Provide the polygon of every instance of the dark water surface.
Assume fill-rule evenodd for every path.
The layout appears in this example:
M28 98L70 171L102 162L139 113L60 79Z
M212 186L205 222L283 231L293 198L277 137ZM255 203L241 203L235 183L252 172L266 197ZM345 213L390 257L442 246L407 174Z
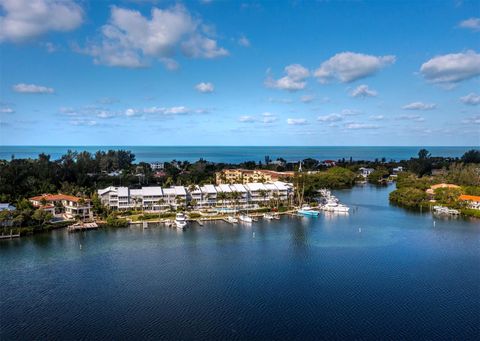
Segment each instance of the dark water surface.
M85 150L94 153L99 150L117 150L122 149L132 151L136 156L136 162L153 162L157 161L186 160L193 162L202 158L212 162L239 163L245 161L264 161L264 157L268 155L272 160L281 157L288 161L297 161L309 158L313 158L322 160L329 159L337 160L343 158L347 159L351 157L355 160L369 160L380 159L384 157L388 160L392 159L397 161L410 159L417 156L418 151L422 148L429 150L433 156L454 157L460 157L468 150L479 147L457 146L452 147L436 146L432 147L408 146L391 147L387 146L317 146L297 146L283 146L279 147L269 146L0 146L0 159L10 160L12 155L16 158L37 158L40 153L51 155L52 159L58 159L69 150L81 152Z
M192 227L184 232L161 227L144 230L137 228L102 230L76 234L59 231L0 243L1 339L122 339L129 338L180 339L433 339L463 340L478 339L480 334L480 225L478 221L437 219L434 227L432 215L412 213L388 205L388 189L367 186L336 192L339 198L353 208L348 216L322 215L318 218L286 217L279 221L254 223L250 226L213 223Z

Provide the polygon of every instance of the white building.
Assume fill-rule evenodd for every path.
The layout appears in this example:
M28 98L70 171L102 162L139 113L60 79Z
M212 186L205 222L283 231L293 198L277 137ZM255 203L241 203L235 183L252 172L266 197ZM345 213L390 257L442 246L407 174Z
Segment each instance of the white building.
M372 168L368 168L362 167L360 168L359 169L360 175L361 175L365 178L366 178L375 170Z
M195 208L204 207L202 208L223 205L230 205L235 204L241 207L250 204L258 204L263 202L267 202L272 199L277 199L281 201L286 201L293 192L291 185L283 182L277 181L277 182L262 184L263 183L235 184L230 185L226 184L216 186L209 184L202 186L193 186L190 190L182 186L174 186L169 188L155 187L143 187L140 189L130 189L127 187L113 187L113 186L98 190L98 194L103 204L112 209L118 210L141 209L145 211L158 211L174 207L185 206L195 200ZM225 200L219 200L219 193L226 193ZM232 193L237 193L236 199L232 198Z

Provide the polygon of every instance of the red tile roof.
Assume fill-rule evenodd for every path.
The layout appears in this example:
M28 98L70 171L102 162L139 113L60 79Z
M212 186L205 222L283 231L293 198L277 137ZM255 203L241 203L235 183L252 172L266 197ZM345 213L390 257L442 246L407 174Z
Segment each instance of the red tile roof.
M32 201L42 201L40 200L44 199L47 201L60 201L64 200L76 202L79 202L82 198L74 196L62 194L42 194L44 195L36 196L29 199Z
M480 196L466 195L460 195L459 199L462 200L469 201L473 201L480 202Z

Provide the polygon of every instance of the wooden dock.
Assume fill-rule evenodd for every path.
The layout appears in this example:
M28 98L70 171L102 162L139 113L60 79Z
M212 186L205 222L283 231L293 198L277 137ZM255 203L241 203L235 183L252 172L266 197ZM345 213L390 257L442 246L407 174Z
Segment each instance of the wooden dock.
M80 223L71 225L68 227L68 231L71 232L81 231L88 230L97 229L98 227L97 223L93 222L94 223Z
M20 233L16 234L15 233L14 235L12 230L10 230L10 234L6 235L3 235L5 234L0 235L0 239L7 239L20 238Z

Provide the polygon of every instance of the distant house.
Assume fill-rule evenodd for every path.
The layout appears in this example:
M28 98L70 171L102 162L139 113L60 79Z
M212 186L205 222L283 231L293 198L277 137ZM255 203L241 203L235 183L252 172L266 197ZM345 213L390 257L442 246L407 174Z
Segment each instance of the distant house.
M402 166L398 166L398 167L393 168L393 175L398 175L398 173L400 173L404 171L404 168Z
M323 165L327 167L332 167L336 165L336 162L333 160L325 160L322 162L322 166Z
M364 177L365 178L366 178L375 170L372 168L360 167L362 168L359 168L360 175Z
M154 163L150 163L150 166L153 171L159 170L163 170L165 167L165 166L164 162L152 162Z
M466 195L460 195L459 200L468 202L468 207L472 209L480 210L480 196Z
M7 203L0 203L0 211L4 211L5 210L9 211L13 211L17 208L16 207Z

